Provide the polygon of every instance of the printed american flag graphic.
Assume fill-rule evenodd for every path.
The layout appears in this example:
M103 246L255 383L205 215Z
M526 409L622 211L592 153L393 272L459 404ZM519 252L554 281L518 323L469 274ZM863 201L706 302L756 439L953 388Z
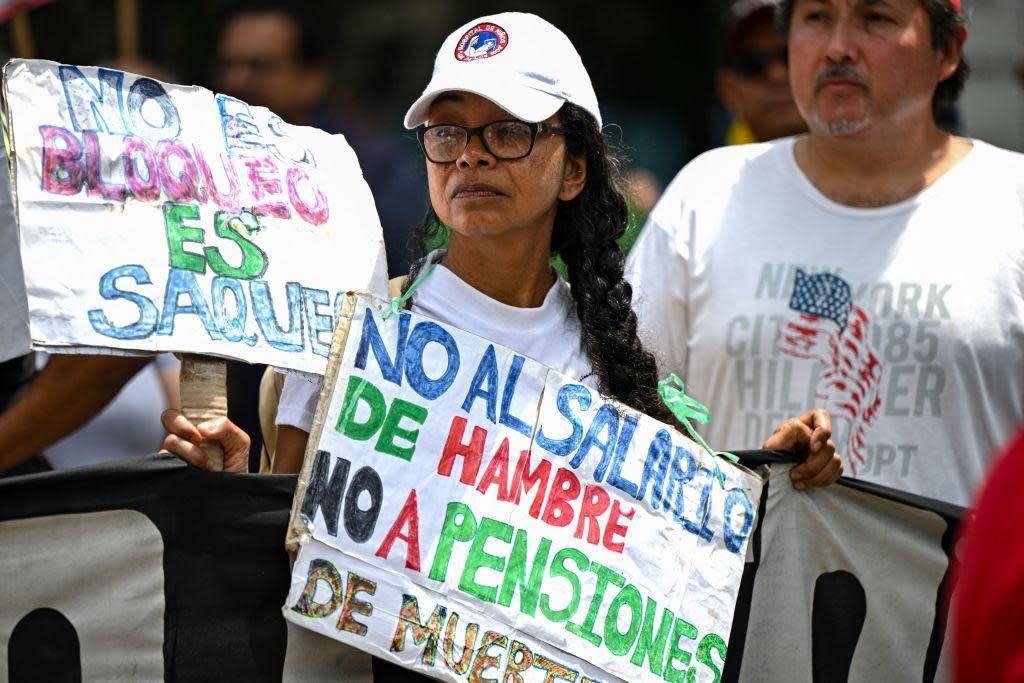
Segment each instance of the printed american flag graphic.
M796 315L780 330L779 351L790 356L819 361L824 368L815 393L826 401L826 406L832 416L847 419L851 426L844 451L853 476L857 474L858 464L865 463L865 431L874 423L881 403L878 394L883 365L868 343L867 336L869 317L865 310L854 304L850 285L840 277L829 273L808 274L798 268L789 305Z

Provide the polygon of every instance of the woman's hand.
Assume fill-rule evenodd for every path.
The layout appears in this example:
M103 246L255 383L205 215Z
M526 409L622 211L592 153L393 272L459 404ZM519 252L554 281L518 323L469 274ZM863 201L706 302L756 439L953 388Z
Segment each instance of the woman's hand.
M793 468L790 473L794 488L800 490L833 484L839 479L843 471L842 461L835 449L835 445L831 440L831 424L828 412L823 409L815 409L804 414L781 422L770 437L765 442L762 448L772 450L791 451L806 456L804 462Z
M172 453L192 465L209 471L214 467L211 458L199 447L204 439L219 442L225 455L223 468L225 472L248 472L249 460L250 437L239 427L226 418L217 418L195 425L186 418L180 410L168 409L161 414L161 422L168 434L163 443L162 450Z

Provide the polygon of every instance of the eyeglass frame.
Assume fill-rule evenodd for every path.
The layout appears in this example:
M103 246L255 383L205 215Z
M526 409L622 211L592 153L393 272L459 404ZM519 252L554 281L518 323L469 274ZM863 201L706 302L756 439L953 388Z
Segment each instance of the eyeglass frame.
M539 134L545 132L564 135L568 133L568 129L562 126L541 122L529 122L516 119L505 119L490 122L481 126L470 128L459 124L447 123L420 126L416 131L417 139L426 159L432 163L438 164L455 163L469 145L474 137L479 137L484 148L490 155L500 160L510 161L525 158L531 154ZM522 156L510 157L500 157L491 150L486 141L483 132L487 127L503 123L513 123L525 125L530 129L532 134L529 148ZM467 136L466 145L452 161L436 161L428 155L424 142L424 138L427 132L431 129L441 127L455 127L466 131Z

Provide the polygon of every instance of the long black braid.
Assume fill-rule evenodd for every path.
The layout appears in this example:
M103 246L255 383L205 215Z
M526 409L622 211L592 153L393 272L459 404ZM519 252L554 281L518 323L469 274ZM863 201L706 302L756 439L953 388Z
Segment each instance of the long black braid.
M560 255L567 267L571 291L582 330L582 343L599 381L601 392L655 418L672 423L675 419L661 401L656 389L658 377L654 356L644 349L637 335L637 318L631 306L632 288L624 279L624 255L615 241L625 232L628 221L628 204L619 189L619 163L592 115L574 104L566 103L558 112L560 126L564 128L568 154L587 158L587 179L583 191L573 200L560 203L555 219L551 250ZM444 240L447 230L430 207L423 223L410 238L413 264L406 286L417 278L429 248Z

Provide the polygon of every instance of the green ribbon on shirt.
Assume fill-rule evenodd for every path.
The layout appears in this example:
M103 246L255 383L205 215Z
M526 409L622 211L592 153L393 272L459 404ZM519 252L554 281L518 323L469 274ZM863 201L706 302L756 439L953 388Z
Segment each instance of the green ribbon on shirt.
M382 317L385 321L393 315L397 314L404 306L407 301L411 298L418 287L423 283L436 267L437 263L431 263L426 269L409 287L404 294L391 299L389 308L383 312Z
M685 384L674 373L658 383L658 393L666 407L683 423L692 438L713 456L722 457L734 463L739 463L739 458L732 453L712 450L692 425L691 419L701 424L710 423L710 412L708 408L685 393ZM715 464L717 476L720 486L724 488L724 476L716 460Z

